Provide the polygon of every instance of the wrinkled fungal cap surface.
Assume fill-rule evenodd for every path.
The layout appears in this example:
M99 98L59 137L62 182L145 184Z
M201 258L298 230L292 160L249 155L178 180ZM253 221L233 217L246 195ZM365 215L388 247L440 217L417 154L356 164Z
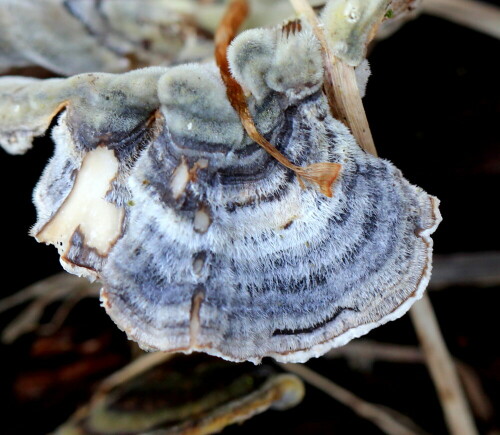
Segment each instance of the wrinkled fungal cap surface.
M118 326L145 349L186 352L201 351L235 361L259 361L267 355L281 361L305 361L404 314L422 294L430 278L432 242L430 236L440 221L437 199L409 183L391 163L362 152L347 128L331 117L327 101L321 91L322 75L319 45L307 28L285 36L280 30L250 30L237 37L228 53L232 73L249 95L248 102L258 130L291 161L300 166L326 161L342 165L330 199L308 184L303 189L293 172L282 166L245 135L238 116L229 104L218 70L212 65L189 64L170 68L148 68L121 75L95 74L42 83L32 80L20 83L11 78L0 79L1 104L0 141L7 148L21 153L33 136L41 134L63 102L65 109L53 131L56 150L33 195L39 218L32 231L39 240L59 245L61 261L67 271L103 281L102 304ZM4 114L12 101L19 105L19 112ZM8 94L14 80L16 92ZM290 63L290 51L297 57Z
M390 6L392 0L330 0L327 4L322 13L322 21L324 24L326 36L333 54L348 64L353 66L357 66L365 59L368 42L372 39L383 18Z
M213 35L230 0L171 0L165 1L149 0L0 0L0 73L10 69L37 66L64 76L94 71L117 73L152 65L169 65L209 59L213 56ZM288 0L248 0L252 10L245 25L252 27L273 25L293 15L293 10ZM321 0L315 0L315 4L323 4Z

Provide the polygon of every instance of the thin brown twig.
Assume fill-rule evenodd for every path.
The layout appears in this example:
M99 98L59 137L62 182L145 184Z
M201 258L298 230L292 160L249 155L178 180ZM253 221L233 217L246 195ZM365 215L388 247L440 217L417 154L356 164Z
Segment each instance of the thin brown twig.
M60 300L70 300L75 297L80 300L79 296L80 292L84 293L84 297L89 297L98 292L98 285L87 282L87 280L70 275L66 273L61 273L40 281L13 295L0 301L0 312L9 309L33 299L31 303L4 328L1 335L1 340L5 343L11 343L17 339L21 335L37 330L40 326L40 320L46 308L51 304Z
M322 28L314 11L307 0L289 0L297 13L305 18L311 26L315 35L321 43L324 62L325 74L325 90L332 114L335 118L341 121L349 127L361 148L373 155L377 156L377 152L369 126L357 84L354 67L346 64L332 54Z
M46 336L54 334L58 330L60 329L72 311L79 302L86 298L94 297L98 297L99 293L99 288L94 286L89 285L67 295L48 323L42 324L37 327L37 333Z
M486 252L478 252L458 253L434 256L433 263L433 272L429 287L434 290L438 290L453 286L459 286L488 287L500 285L500 252L496 251L488 251Z
M423 0L423 12L429 14L454 22L458 24L500 39L500 9L499 7L476 0Z
M425 363L425 361L422 350L416 346L408 345L399 345L391 343L382 343L364 339L352 341L346 345L341 347L331 349L325 356L327 358L335 358L342 357L356 361L361 360L371 364L376 361L381 361L399 363Z
M479 418L484 421L491 421L494 416L494 408L492 402L486 394L482 386L481 381L478 375L472 367L459 361L455 360L457 370L460 380L461 380L474 413Z
M382 361L392 363L425 364L426 362L425 356L421 348L410 345L401 345L390 343L382 343L369 340L358 340L349 343L345 346L330 350L325 356L327 358L345 358L349 361L357 365L361 362L363 366L370 365L377 361ZM490 400L483 389L481 381L472 367L460 360L454 359L459 377L463 384L465 391L475 415L484 421L490 421L494 415L493 406Z
M416 303L410 310L410 314L425 355L428 367L436 387L449 429L452 434L477 434L473 418L462 388L457 375L456 369L447 348L439 327L432 305L428 296L425 293L421 300Z
M422 434L426 432L419 427L407 417L391 409L389 412L385 407L365 401L349 391L333 382L329 379L315 372L303 364L279 364L282 368L301 377L303 380L324 392L351 409L360 416L370 421L386 433L392 435L399 435Z
M267 152L284 166L295 172L300 182L304 179L317 184L321 192L328 197L333 196L332 186L340 171L341 165L337 163L324 162L312 164L302 168L292 163L258 132L247 104L243 89L239 83L232 77L227 56L227 49L236 35L238 29L248 14L249 8L246 0L233 0L229 5L216 31L215 38L215 59L226 87L227 95L229 101L240 117L243 126L249 137L261 146Z
M99 397L103 394L144 372L154 367L167 361L174 356L174 353L164 352L155 352L151 353L145 353L131 362L102 381L99 386L95 397Z
M70 289L80 288L83 285L88 285L88 281L84 279L76 277L65 272L62 272L37 282L11 295L0 300L0 313L33 299L50 293L54 295L54 298L59 298L71 291Z

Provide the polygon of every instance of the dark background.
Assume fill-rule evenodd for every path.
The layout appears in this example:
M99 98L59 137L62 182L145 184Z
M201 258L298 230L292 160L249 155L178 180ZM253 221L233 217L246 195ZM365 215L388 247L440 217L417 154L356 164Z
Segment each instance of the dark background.
M375 47L369 57L372 73L365 100L366 111L380 156L394 162L411 182L440 198L443 221L434 236L435 252L440 254L500 250L499 214L498 207L500 180L500 105L499 42L493 38L433 17L421 16ZM103 354L119 356L100 372L70 385L62 381L29 396L19 391L23 376L66 364L68 356L42 358L33 356L33 335L26 336L9 346L0 346L0 401L1 409L0 434L32 434L45 433L60 424L88 394L88 389L98 377L122 365L128 357L126 340L104 313L97 300L88 300L78 305L68 320L79 340L103 333L111 338ZM50 139L37 139L33 149L24 156L10 156L0 150L1 217L3 249L1 265L0 295L5 296L61 270L55 248L37 244L27 233L35 221L35 212L31 200L31 193L53 149ZM480 378L482 385L498 412L500 406L499 287L473 288L464 286L430 293L448 345L453 355L472 366ZM390 406L409 416L430 433L446 433L440 406L426 368L422 365L377 363L368 370L352 369L344 359L310 361L309 366L368 400ZM305 402L287 413L269 412L239 426L227 429L224 433L266 433L271 425L278 425L278 433L309 434L340 433L380 433L373 425L362 420L346 408L320 392L308 387ZM368 338L391 343L417 344L416 338L408 316L370 332ZM500 428L496 417L486 422L477 421L483 433ZM0 328L20 310L15 309L0 316Z

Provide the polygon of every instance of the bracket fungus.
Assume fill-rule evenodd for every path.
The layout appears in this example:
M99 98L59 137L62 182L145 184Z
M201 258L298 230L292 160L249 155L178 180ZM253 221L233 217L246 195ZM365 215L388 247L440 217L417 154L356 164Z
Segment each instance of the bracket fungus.
M57 112L62 111L52 134L56 148L33 196L39 219L31 232L41 241L56 244L62 241L61 259L64 269L102 281L101 303L118 326L145 349L186 352L201 351L233 361L259 361L267 355L283 362L304 362L404 314L423 293L431 275L432 234L439 222L438 200L407 181L393 164L363 151L345 125L333 117L324 90L324 69L321 44L305 21L299 26L247 30L235 37L228 49L226 76L212 63L146 68L118 75L97 73L45 81L0 77L0 144L9 152L25 152L34 136L42 135ZM245 108L238 110L225 91L229 79L241 87ZM243 112L258 133L283 158L278 162L249 131L249 125L241 122ZM300 171L319 166L330 177L326 188Z
M132 435L145 434L160 435L204 435L221 432L228 425L242 422L268 409L285 410L293 407L300 403L304 394L304 386L298 377L290 374L280 374L270 365L234 364L200 354L195 356L178 355L129 378L125 376L118 385L98 390L88 405L79 409L69 420L55 431L53 435L83 435L87 434L106 435L121 433Z

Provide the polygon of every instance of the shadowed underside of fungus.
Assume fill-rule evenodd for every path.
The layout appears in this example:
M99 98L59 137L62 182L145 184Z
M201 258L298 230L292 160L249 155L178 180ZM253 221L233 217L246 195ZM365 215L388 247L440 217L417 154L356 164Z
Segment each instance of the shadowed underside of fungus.
M305 22L298 31L286 32L282 28L249 30L236 37L228 51L229 70L245 92L248 109L258 132L297 168L326 162L338 168L329 198L310 182L278 162L247 135L237 114L226 97L226 89L218 69L210 63L148 68L120 75L96 73L43 81L7 77L0 79L0 144L13 153L26 151L33 137L44 133L56 113L61 113L52 134L57 148L36 189L34 199L39 217L31 233L40 241L57 245L66 271L102 280L101 302L115 322L145 349L188 352L201 351L235 361L258 361L269 355L280 361L304 361L363 334L381 324L401 316L422 294L430 278L432 243L430 236L440 221L437 199L409 183L391 163L363 152L345 125L332 117L323 89L324 79L321 46Z

